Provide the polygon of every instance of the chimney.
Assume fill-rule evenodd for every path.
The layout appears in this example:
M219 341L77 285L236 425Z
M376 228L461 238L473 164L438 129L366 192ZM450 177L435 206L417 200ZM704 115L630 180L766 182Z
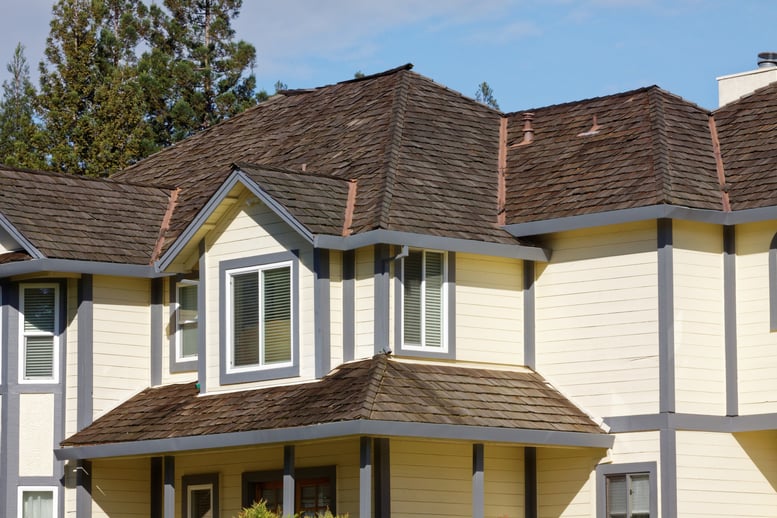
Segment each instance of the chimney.
M722 76L717 78L719 93L719 107L737 100L741 97L750 93L777 80L777 52L762 52L758 54L757 68L753 70L730 75Z

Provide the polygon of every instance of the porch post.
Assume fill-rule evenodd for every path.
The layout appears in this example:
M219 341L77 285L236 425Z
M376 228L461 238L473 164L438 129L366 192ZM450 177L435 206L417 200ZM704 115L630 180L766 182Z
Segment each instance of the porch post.
M284 450L283 499L283 505L284 515L293 516L295 509L295 447L292 445L285 445Z
M175 457L171 456L165 456L164 459L164 510L163 514L164 518L175 518Z
M162 518L163 514L164 488L163 462L161 457L152 457L150 460L150 507L149 514L150 518Z
M472 514L473 518L484 518L484 444L480 443L473 444L472 453Z
M526 518L537 518L538 514L537 501L537 472L536 447L524 447L524 466L525 498L524 506Z
M360 518L371 518L372 510L372 439L369 437L360 437L360 467L359 490L359 514Z
M375 470L374 482L375 486L374 492L375 498L375 514L376 518L391 518L390 473L390 461L389 438L374 438Z

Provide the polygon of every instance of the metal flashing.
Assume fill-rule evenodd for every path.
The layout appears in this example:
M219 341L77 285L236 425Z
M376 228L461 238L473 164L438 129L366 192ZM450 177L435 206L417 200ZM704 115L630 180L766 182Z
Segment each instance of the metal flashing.
M473 426L418 423L370 420L355 420L298 427L219 434L96 445L59 448L54 452L57 459L64 460L89 459L138 455L155 455L174 452L315 440L356 435L371 435L387 437L402 437L537 445L542 446L563 446L601 448L611 448L614 442L614 435L606 434L515 429Z

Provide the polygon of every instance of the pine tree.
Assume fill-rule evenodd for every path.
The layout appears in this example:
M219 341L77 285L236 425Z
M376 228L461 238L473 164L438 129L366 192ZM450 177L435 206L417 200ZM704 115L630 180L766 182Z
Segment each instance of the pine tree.
M41 63L41 89L40 104L48 142L47 150L53 169L77 174L104 175L123 167L144 156L153 149L149 129L144 120L145 111L142 94L135 67L135 50L140 40L140 31L146 12L141 0L58 0L54 7L45 53L47 62Z
M254 65L256 53L254 46L241 40L237 41L230 21L238 16L243 0L164 0L165 10L153 4L150 9L151 26L148 35L148 43L151 49L142 56L139 66L151 123L154 129L157 144L164 147L243 110L257 102L254 92L256 84L255 77L251 71Z
M497 101L494 97L492 88L488 84L487 82L484 82L479 85L475 95L476 100L496 110L500 109Z
M10 166L40 169L45 167L46 163L42 148L42 135L41 130L35 120L36 115L35 111L36 91L30 79L29 68L24 53L24 48L19 42L15 49L13 58L6 67L12 78L3 82L3 96L0 102L0 162Z

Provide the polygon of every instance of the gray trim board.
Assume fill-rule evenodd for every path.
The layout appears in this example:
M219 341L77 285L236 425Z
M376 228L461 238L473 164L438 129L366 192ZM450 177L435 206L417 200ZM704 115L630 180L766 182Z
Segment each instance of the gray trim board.
M376 438L373 440L374 460L374 470L373 474L374 488L374 505L376 518L391 518L390 448L390 440L387 438Z
M78 364L77 369L77 431L81 430L93 422L93 401L92 397L93 383L93 358L94 336L93 307L93 276L85 273L78 281L78 307L77 311L78 325L77 334L78 338L77 351Z
M76 475L76 518L88 518L92 517L92 498L91 494L92 488L92 463L87 460L81 460L76 467L78 471Z
M219 380L222 385L294 377L299 375L300 364L299 323L300 317L299 258L295 250L290 252L281 252L224 261L219 262ZM261 267L268 264L291 261L291 290L292 294L291 323L291 341L292 361L290 366L275 368L264 368L235 372L227 372L229 361L227 347L227 300L228 272L233 269L253 267ZM205 361L205 354L201 360Z
M185 517L189 517L188 508L189 503L188 494L188 486L193 485L211 485L212 489L211 495L213 504L211 512L208 516L211 518L219 518L221 505L219 491L219 473L208 473L204 474L182 475L181 496L182 509L181 516Z
M199 259L198 260L198 316L200 313L203 317L198 317L198 357L197 364L198 382L200 393L203 394L207 392L206 380L207 372L206 364L207 346L206 338L207 312L207 300L206 293L207 289L206 280L206 245L203 239L198 244Z
M374 353L378 354L382 352L390 350L389 339L390 272L389 267L389 262L391 259L389 246L384 244L379 244L373 246L374 274L374 316L373 320L374 330Z
M714 210L698 209L663 204L651 206L610 211L522 223L510 224L502 228L517 238L571 230L618 224L661 219L673 219L723 225L733 225L777 219L777 206L728 212Z
M314 310L315 374L316 378L322 378L331 370L331 333L330 280L330 250L314 249Z
M41 259L45 257L43 253L34 246L31 241L30 241L0 212L0 228L9 234L29 255L35 259Z
M532 369L536 369L536 314L535 291L535 262L525 260L523 263L523 315L524 365Z
M640 473L648 473L649 477L650 491L650 509L649 515L652 517L658 515L658 499L657 466L655 462L645 462L641 463L609 464L600 464L596 466L596 518L607 518L606 508L607 504L606 485L606 477L613 475L620 475ZM665 510L662 509L662 516L670 518L674 518L677 514L664 514Z
M8 263L0 265L0 276L5 277L34 273L47 272L75 273L143 278L163 277L168 275L157 271L152 266L115 263L110 263L76 260L40 258L31 260Z
M295 449L294 445L284 445L283 452L283 510L295 510Z
M476 443L472 445L472 518L484 518L485 500L484 462L484 443Z
M777 234L775 234L771 241L768 254L769 296L769 304L770 326L770 331L777 331Z
M667 219L659 219L657 224L658 308L659 386L659 412L675 412L675 358L674 325L673 257L673 242L672 221Z
M537 448L528 446L524 448L524 500L525 518L538 518L538 493L537 470Z
M162 377L163 335L164 331L163 316L164 307L163 304L163 281L159 278L151 280L150 293L150 380L151 387L161 385Z
M733 433L772 430L777 429L777 413L740 416L720 416L693 414L671 413L659 413L657 414L648 414L605 417L604 421L610 428L610 433L625 433L645 431L657 431L663 429L690 431L700 431L718 433Z
M342 319L343 331L343 362L352 361L355 357L355 252L352 250L343 251L342 257L343 265L342 264L343 315Z
M163 473L164 486L163 495L163 518L175 518L175 456L165 456L163 459L164 468Z
M151 455L172 452L314 440L357 435L372 435L390 437L407 437L515 444L525 444L541 446L562 446L604 448L612 448L615 435L538 430L513 429L458 425L417 423L371 420L353 420L298 427L207 435L85 446L57 448L54 453L58 460L89 459L135 455Z
M369 437L360 437L360 460L359 483L359 514L360 518L371 518L372 512L372 475L373 471L372 466L373 462L372 457L372 439Z
M732 226L723 226L723 276L724 298L724 330L725 352L726 402L726 413L729 417L739 414L738 395L737 319L736 290L736 229ZM770 276L770 291L773 284Z
M10 344L8 327L9 315L9 299L10 285L3 279L0 283L0 515L4 512L7 514L8 510L3 503L9 501L6 495L7 485L4 481L9 479L8 455L9 445L9 400L7 388L8 372L8 351Z
M676 431L672 429L663 429L659 432L661 472L660 473L661 497L661 515L665 517L677 517L677 467L676 444Z
M445 302L446 306L445 322L447 341L447 352L436 352L432 350L426 350L404 349L403 344L403 332L402 328L403 318L404 290L403 286L404 272L404 260L395 261L395 278L394 282L395 292L394 325L394 350L397 355L426 358L447 359L456 359L456 351L456 252L447 252L446 257L446 290L447 297Z

